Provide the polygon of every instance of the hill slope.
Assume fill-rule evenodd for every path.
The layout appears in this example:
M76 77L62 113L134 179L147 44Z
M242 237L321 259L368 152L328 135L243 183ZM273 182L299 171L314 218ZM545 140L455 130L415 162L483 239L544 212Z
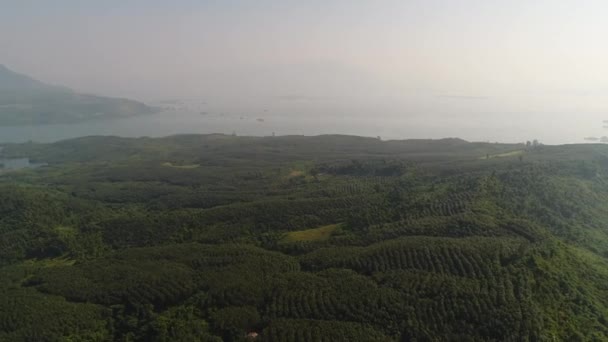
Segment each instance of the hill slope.
M132 100L103 97L76 93L64 87L49 85L12 71L0 64L0 125L31 125L85 122L83 121L126 117L151 113L155 110L143 104Z
M602 341L608 336L608 145L543 146L531 149L518 145L471 143L455 139L391 141L345 136L252 138L217 135L186 135L157 139L141 138L91 137L46 144L6 145L2 151L5 157L30 157L49 164L43 168L3 173L0 182L0 340L197 341L244 341L247 333L256 332L260 341Z

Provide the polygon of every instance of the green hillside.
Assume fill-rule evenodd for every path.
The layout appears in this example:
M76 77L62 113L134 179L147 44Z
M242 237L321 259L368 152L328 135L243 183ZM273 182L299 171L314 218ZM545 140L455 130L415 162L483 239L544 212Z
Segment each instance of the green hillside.
M261 138L218 135L186 135L155 139L147 138L88 137L47 144L3 145L0 158L26 157L47 165L36 169L0 172L0 341L515 341L608 341L608 145L527 146L514 144L471 143L457 139L388 141L359 137L332 135L313 137L294 136Z
M153 113L154 109L136 101L126 99L112 98L76 93L67 88L45 84L24 75L13 72L4 66L0 64L0 126L34 125L74 123L96 120L120 118Z

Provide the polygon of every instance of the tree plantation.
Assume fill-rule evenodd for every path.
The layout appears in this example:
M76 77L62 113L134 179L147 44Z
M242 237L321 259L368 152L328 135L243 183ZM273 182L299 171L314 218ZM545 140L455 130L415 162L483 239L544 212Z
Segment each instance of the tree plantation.
M48 144L9 144L2 147L0 158L28 158L44 167L0 171L0 341L394 341L608 341L608 145L527 146L523 144L471 143L457 139L385 141L363 137L328 135L324 136L242 137L219 135L184 135L161 138L88 137Z

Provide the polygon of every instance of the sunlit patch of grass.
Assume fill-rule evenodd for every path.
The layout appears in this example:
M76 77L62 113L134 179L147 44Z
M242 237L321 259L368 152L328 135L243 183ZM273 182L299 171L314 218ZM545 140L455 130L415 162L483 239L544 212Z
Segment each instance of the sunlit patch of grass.
M69 235L73 235L77 234L77 229L73 227L65 226L58 226L54 228L54 229L57 234L64 236Z
M287 243L291 242L306 241L323 241L329 239L332 234L339 226L339 224L334 224L316 228L299 231L290 232L286 234L282 241Z
M57 258L35 259L30 259L23 262L23 265L26 266L37 268L57 267L64 266L72 266L77 261L66 256L62 256Z
M200 167L200 164L181 165L176 165L170 162L166 162L162 164L162 166L180 169L195 169Z
M290 178L303 176L304 174L304 172L299 170L292 170L289 174L289 176Z
M483 156L478 159L486 159L499 158L512 157L516 156L521 155L526 151L523 150L517 150L513 151L497 154Z

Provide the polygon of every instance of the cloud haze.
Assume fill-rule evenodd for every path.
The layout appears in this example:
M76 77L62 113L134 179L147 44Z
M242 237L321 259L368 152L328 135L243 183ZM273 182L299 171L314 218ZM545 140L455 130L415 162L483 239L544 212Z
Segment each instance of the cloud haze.
M111 0L94 3L72 0L42 1L0 1L0 63L43 80L94 93L149 99L180 97L201 97L254 103L284 97L318 99L330 97L333 101L317 101L319 106L386 108L389 115L430 115L437 119L462 115L469 119L482 116L488 120L505 120L504 115L541 121L578 115L591 122L603 119L608 106L608 45L604 44L608 33L608 4L604 1L525 0L501 1L462 0L306 1L127 1Z

